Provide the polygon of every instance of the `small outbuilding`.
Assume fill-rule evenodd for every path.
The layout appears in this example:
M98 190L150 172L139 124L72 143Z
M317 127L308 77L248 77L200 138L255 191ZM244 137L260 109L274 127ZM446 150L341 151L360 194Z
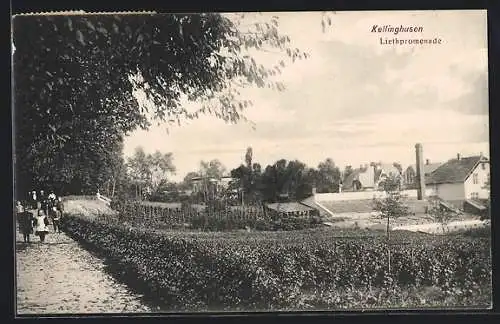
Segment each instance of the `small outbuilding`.
M282 202L280 203L275 203L267 204L266 207L268 212L276 216L304 216L304 217L316 215L317 214L317 210L313 208L298 202Z

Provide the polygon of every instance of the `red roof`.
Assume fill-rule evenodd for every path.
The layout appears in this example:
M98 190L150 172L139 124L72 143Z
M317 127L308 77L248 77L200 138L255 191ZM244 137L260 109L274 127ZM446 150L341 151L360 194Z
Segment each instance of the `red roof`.
M426 184L432 184L457 183L465 182L468 177L479 163L481 161L488 162L487 158L480 156L473 156L469 157L463 157L459 159L453 159L443 164L426 177Z

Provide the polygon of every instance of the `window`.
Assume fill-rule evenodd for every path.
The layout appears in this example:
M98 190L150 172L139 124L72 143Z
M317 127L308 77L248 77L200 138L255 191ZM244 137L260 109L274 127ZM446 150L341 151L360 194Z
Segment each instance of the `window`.
M478 174L473 174L473 184L478 184L479 183L478 178Z
M486 168L486 163L481 163L482 170L485 170Z
M478 193L476 192L472 192L471 195L471 199L478 199L479 197Z

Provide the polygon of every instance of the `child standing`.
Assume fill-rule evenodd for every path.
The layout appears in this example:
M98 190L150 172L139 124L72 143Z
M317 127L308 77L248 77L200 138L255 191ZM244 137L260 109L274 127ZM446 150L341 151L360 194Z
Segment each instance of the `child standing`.
M36 218L35 219L35 235L36 235L40 237L40 242L44 242L45 238L45 236L49 233L48 228L49 222L43 210L38 210L38 214Z

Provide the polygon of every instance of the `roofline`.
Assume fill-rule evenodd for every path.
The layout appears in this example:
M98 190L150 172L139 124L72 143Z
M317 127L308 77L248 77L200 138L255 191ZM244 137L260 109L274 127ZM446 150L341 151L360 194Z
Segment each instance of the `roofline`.
M489 160L486 158L480 155L478 159L472 168L470 169L463 182L467 181L467 180L473 172L478 166L481 162L488 162L489 164Z
M461 183L465 183L470 176L477 167L481 162L485 162L489 163L489 159L483 156L478 156L478 159L474 165L468 172L464 179L460 181L444 181L436 182L430 181L432 182L426 182L426 184L450 184ZM430 175L433 173L448 162L446 162L431 172Z
M446 184L450 184L463 183L466 181L448 181L444 182L426 182L426 185L433 185Z

